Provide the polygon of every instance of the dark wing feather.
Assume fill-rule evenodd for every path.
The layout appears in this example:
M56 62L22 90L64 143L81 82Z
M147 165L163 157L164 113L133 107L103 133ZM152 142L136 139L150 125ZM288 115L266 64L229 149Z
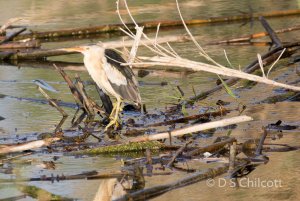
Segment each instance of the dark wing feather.
M129 82L127 85L117 85L113 83L110 80L110 83L113 88L123 99L128 100L134 102L138 104L141 104L141 99L137 86Z
M122 66L121 63L126 63L126 62L118 53L111 49L105 49L105 55L108 63L109 63L115 67L127 78L132 79L132 78L134 75L133 71L132 70L129 66Z
M105 49L105 55L108 63L110 64L118 70L122 75L126 77L127 83L127 85L118 85L114 83L109 79L109 81L111 85L115 91L117 93L124 99L128 100L141 104L141 99L133 71L132 70L129 66L122 66L121 63L126 63L126 62L118 53L113 50L109 49Z

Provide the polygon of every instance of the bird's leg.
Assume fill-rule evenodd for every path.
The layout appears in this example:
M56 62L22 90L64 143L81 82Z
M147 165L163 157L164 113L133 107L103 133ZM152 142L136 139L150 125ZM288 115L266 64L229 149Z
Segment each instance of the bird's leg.
M115 112L115 119L114 117L115 123L115 128L116 130L119 124L119 122L118 122L120 110L122 101L120 101L122 100L118 98L117 100L117 104Z
M109 116L110 120L112 118L116 109L116 104L118 103L113 103L113 108Z
M110 115L110 123L106 126L105 130L106 130L110 127L114 125L115 125L115 129L117 128L119 123L118 124L118 120L120 109L120 107L122 102L120 98L117 98L117 102L114 106L112 111ZM113 113L114 111L114 115Z

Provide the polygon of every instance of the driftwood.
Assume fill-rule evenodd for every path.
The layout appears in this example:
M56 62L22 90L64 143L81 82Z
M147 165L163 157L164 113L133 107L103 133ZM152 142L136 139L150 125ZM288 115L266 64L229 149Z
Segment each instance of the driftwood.
M15 39L17 40L31 38L40 39L45 38L43 39L50 38L61 37L83 35L87 35L103 33L112 33L121 32L120 27L124 28L123 24L110 24L106 25L91 27L87 27L70 29L60 30L41 32L34 32L26 34L20 35ZM256 19L260 16L269 17L277 17L291 15L300 15L300 10L296 9L295 10L275 11L266 12L260 13L255 13L245 14L233 16L228 16L214 17L206 19L201 19L187 20L186 23L188 25L196 25L205 24L226 22L239 21L251 19ZM181 21L174 21L170 20L168 21L152 21L139 23L139 26L144 27L144 30L152 29L156 30L159 23L161 29L165 28L174 27L181 27L182 25ZM126 26L133 31L136 27L134 23L127 23Z
M134 138L129 141L133 142L137 142L150 141L162 139L167 139L173 137L180 136L191 133L209 129L213 128L222 127L230 125L249 121L253 120L251 117L247 116L237 116L239 117L234 117L222 120L211 122L200 124L190 126L185 128L177 129L176 129L172 131L144 136Z
M48 139L32 141L24 143L17 144L11 145L1 145L0 148L0 154L5 154L15 152L19 152L31 149L41 148L39 147L47 146L56 141L60 140L60 138L48 138Z

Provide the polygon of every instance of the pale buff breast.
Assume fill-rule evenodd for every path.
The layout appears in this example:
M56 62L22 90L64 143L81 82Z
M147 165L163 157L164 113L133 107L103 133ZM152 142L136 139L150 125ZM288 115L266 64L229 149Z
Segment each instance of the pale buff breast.
M105 62L100 59L100 58L96 60L94 58L96 57L88 56L88 55L84 57L84 61L85 67L86 67L88 72L97 85L106 93L118 98L120 97L114 90L111 86L108 80L108 76L103 68L103 63ZM102 57L102 58L106 60L105 57Z

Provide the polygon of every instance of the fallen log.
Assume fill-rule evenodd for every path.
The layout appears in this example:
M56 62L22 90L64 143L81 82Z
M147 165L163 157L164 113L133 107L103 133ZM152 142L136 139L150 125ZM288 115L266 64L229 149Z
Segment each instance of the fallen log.
M20 35L14 39L18 40L30 38L41 39L61 37L65 37L83 35L87 35L103 33L114 33L121 32L120 27L124 28L123 24L108 24L110 25L105 25L90 27L76 28L60 30L40 32L34 31L30 33ZM293 10L283 10L264 12L253 13L231 16L227 16L213 17L205 19L199 19L187 20L186 23L188 25L195 25L216 23L229 22L240 21L250 19L256 19L260 16L269 17L275 17L295 15L300 15L300 9L295 9ZM160 29L171 27L182 27L182 21L169 20L167 21L151 21L139 23L139 27L144 27L144 30L157 29L158 24L160 24ZM129 29L134 30L136 25L133 23L127 23L126 25Z

